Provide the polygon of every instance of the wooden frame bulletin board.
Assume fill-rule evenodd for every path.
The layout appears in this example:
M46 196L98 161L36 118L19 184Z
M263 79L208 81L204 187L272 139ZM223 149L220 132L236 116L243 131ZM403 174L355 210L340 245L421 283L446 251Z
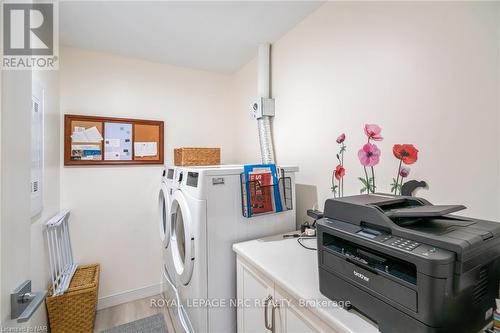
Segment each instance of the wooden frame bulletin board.
M71 115L66 114L64 124L64 166L91 165L126 165L159 164L164 164L164 125L163 121L144 120L123 118Z

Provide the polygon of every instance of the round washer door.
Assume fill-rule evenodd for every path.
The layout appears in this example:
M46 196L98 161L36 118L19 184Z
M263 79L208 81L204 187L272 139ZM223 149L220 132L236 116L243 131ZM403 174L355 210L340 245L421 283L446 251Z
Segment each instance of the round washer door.
M170 240L170 203L168 190L165 183L162 182L158 197L159 224L160 234L160 238L163 243L164 247L168 247Z
M170 226L171 234L170 240L172 248L171 251L175 268L175 271L181 282L185 285L189 283L192 275L194 264L194 240L192 215L187 204L185 197L180 190L174 192L172 200L170 216L171 220Z

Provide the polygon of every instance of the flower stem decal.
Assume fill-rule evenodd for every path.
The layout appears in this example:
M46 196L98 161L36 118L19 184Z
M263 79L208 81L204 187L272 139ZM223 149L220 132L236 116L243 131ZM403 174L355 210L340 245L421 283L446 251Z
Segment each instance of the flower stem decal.
M339 164L338 164L333 172L332 177L332 191L335 197L337 196L341 198L344 194L344 183L343 179L345 175L344 160L344 154L346 150L346 146L344 143L346 137L344 133L343 133L336 138L336 142L340 145L339 151L336 155ZM337 179L338 185L335 182Z
M374 193L376 188L375 181L375 173L374 168L379 162L381 153L379 149L375 144L371 143L371 141L381 141L384 139L380 134L382 129L378 125L372 124L366 124L364 128L364 132L368 139L366 144L358 151L358 157L364 169L365 178L359 177L358 179L362 182L363 186L360 191L360 193ZM367 168L370 167L371 175L369 175Z
M391 192L397 195L397 194L401 195L401 191L404 180L404 178L408 177L410 172L410 168L406 166L413 164L417 161L418 157L418 150L411 144L397 144L393 146L393 154L399 161L397 177L393 178L393 182L391 185Z

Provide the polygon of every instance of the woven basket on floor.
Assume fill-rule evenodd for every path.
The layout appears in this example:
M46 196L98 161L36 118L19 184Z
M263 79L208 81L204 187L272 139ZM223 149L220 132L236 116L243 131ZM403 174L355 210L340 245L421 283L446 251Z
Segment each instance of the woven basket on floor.
M220 164L220 148L175 148L174 151L174 166L192 166L196 165L200 166L209 165L216 165Z
M93 332L96 312L100 268L99 264L92 264L78 267L72 279L68 289L65 293L59 296L52 297L52 288L49 288L49 293L46 299L47 308L51 332L54 333L89 333Z

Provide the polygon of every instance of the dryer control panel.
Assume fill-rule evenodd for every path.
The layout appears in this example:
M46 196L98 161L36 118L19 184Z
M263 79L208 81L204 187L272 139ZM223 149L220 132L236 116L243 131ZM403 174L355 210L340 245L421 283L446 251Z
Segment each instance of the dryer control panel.
M188 172L187 178L186 180L186 184L187 186L196 187L198 186L198 182L199 174L198 172Z

